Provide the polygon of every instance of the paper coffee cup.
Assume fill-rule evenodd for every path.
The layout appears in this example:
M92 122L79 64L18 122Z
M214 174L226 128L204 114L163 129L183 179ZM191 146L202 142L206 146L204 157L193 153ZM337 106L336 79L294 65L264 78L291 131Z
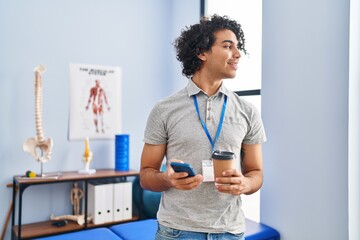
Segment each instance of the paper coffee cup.
M221 151L217 150L213 152L212 157L214 173L214 177L222 177L222 172L229 169L235 169L235 155L233 152L225 151Z

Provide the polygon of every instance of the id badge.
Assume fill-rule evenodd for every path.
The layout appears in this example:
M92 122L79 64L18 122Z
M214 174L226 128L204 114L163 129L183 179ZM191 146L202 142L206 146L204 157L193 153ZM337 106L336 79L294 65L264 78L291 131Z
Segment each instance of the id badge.
M202 160L202 169L203 181L206 182L213 182L214 180L213 164L212 160Z

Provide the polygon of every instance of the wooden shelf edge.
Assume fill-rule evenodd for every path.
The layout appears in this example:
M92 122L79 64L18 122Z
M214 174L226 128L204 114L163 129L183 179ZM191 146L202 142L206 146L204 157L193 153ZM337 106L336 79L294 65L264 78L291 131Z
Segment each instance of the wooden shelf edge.
M140 219L140 217L138 216L133 216L132 218L119 221L108 222L100 224L96 224L90 223L87 225L87 229L101 227L108 227L114 225L120 224L128 222L136 221Z
M70 181L74 181L93 180L105 178L128 177L133 177L138 176L139 172L131 169L127 171L117 171L113 169L97 169L94 174L81 174L76 171L67 171L52 173L48 173L49 175L54 174L60 176L56 178L27 178L23 176L18 175L14 176L14 181L15 179L16 184L21 185L21 184L30 185L44 184L53 183L57 183Z
M53 235L57 235L65 233L88 229L96 228L101 227L107 227L118 224L135 221L139 220L141 218L138 216L131 217L133 218L120 221L109 222L101 224L97 224L89 223L85 229L85 225L79 225L75 222L69 221L67 225L60 227L53 226L51 221L47 221L34 223L26 224L21 225L21 239L29 239L37 237L41 237ZM19 239L18 232L18 227L16 224L13 228L14 235Z
M44 236L58 234L75 231L81 230L85 229L85 227L74 222L69 221L67 222L69 223L64 226L60 227L58 227L51 225L52 221L47 221L43 222L39 222L21 225L21 239L25 239ZM18 227L17 225L13 227L13 231L17 239L18 237L19 239L18 232Z

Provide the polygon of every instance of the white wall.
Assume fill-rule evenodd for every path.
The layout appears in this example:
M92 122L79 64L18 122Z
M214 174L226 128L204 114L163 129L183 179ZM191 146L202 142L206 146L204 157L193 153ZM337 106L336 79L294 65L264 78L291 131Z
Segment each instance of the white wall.
M171 39L173 43L176 38L181 35L181 31L185 29L185 27L189 26L199 21L200 15L200 1L186 0L179 0L173 1L172 8L172 20ZM182 70L180 62L176 58L176 53L174 47L171 51L172 55L171 59L172 73L172 77L173 79L171 88L173 93L178 91L187 85L188 81L186 77L181 74ZM186 17L185 19L183 14L187 12L191 13Z
M117 66L122 67L122 104L123 114L122 121L123 133L130 133L130 165L132 169L138 169L143 142L143 133L148 115L155 102L170 94L173 90L173 82L178 82L182 73L173 74L175 55L171 44L175 32L179 31L180 21L185 24L199 20L199 1L187 0L151 0L76 0L49 1L43 0L0 0L0 107L1 111L0 124L0 160L2 164L0 171L0 225L2 229L11 200L11 189L6 188L6 184L11 183L13 175L24 174L26 170L40 171L40 165L22 150L22 144L27 138L35 136L34 105L34 79L33 68L42 62L47 68L43 82L44 86L43 108L45 136L54 139L53 158L44 165L44 172L61 171L76 171L83 168L82 158L84 142L71 142L67 141L69 102L69 62ZM31 187L24 192L23 222L47 220L51 214L69 214L71 207L68 193L72 187L68 184ZM94 154L92 168L114 168L114 143L110 140L90 141L90 147ZM10 239L10 227L5 238ZM183 6L180 10L173 6Z
M349 79L349 167L348 165L349 173L349 197L349 240L355 240L360 239L360 231L359 227L360 219L360 161L359 163L360 155L360 151L359 147L360 139L360 129L359 125L360 121L360 111L359 107L360 99L360 71L359 67L360 63L360 2L356 0L350 0L350 48Z
M274 0L272 1L263 1L263 71L262 94L262 114L267 132L268 142L264 144L264 166L265 180L261 195L261 220L278 229L284 240L348 239L348 113L349 61L349 1L339 0L328 1L322 0L308 0L298 1Z

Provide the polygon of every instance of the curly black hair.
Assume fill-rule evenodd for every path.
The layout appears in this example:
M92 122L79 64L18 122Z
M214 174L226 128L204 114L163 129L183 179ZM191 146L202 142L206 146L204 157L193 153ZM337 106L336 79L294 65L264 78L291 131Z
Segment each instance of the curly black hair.
M215 14L209 18L203 17L200 21L200 23L195 24L182 30L181 35L175 40L174 45L177 54L176 58L181 62L183 67L182 74L187 77L191 77L194 73L200 69L202 62L197 56L200 54L210 50L216 40L214 35L217 31L222 30L231 30L235 35L238 41L238 49L247 54L245 47L245 39L243 31L240 24L226 16L219 16Z

